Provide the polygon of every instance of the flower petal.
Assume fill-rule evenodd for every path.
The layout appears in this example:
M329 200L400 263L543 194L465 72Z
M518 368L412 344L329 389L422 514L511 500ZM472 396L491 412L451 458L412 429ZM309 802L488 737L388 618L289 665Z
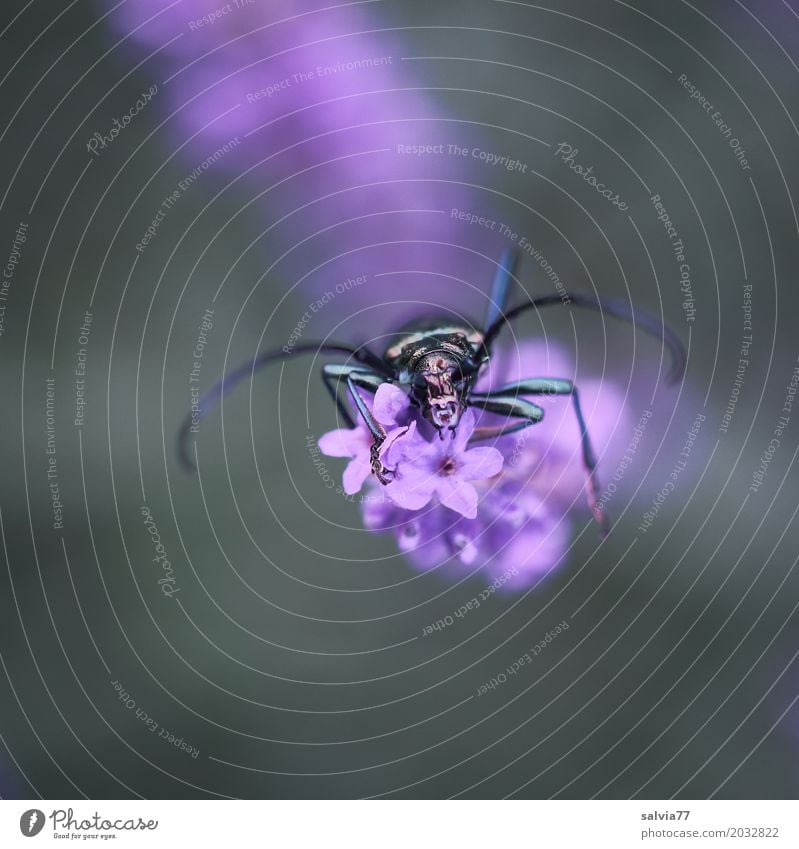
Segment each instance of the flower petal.
M451 536L451 543L458 557L463 564L468 566L474 563L479 553L478 548L473 539L461 531L455 531Z
M490 573L497 573L511 565L516 569L518 574L503 584L506 590L516 589L533 585L549 574L562 563L567 552L570 533L570 522L565 517L544 513L531 520L521 531L517 532L503 549L501 555L491 564Z
M385 462L394 467L402 466L403 473L420 476L431 477L441 464L441 450L437 444L437 439L432 443L420 436L417 429L415 420L408 426L408 432L401 438L395 440L385 454Z
M343 489L347 495L352 495L360 491L365 481L371 472L371 465L360 458L355 458L350 461L345 470L343 476Z
M442 503L447 507L470 519L476 518L477 512L478 497L477 492L473 486L465 480L456 475L450 476L439 476L436 481L436 489Z
M468 442L474 431L476 423L476 418L474 413L471 409L467 409L461 417L455 433L455 437L451 440L450 451L452 455L459 454L466 450Z
M406 410L410 405L407 394L394 384L383 383L378 388L375 394L372 412L376 420L384 425L396 424L397 416Z
M416 422L412 421L410 425L406 427L393 428L387 432L386 437L379 450L379 457L383 461L384 465L389 466L395 465L403 459L404 455L404 446L406 446L413 440L416 433Z
M491 447L477 447L469 450L462 454L458 460L459 465L458 476L465 480L483 479L492 477L502 470L504 462L503 456L499 450Z
M317 442L320 451L327 456L336 457L354 457L369 449L368 432L363 428L343 428L330 431L322 435Z
M385 494L381 485L377 484L367 488L366 492L360 500L364 525L368 530L377 531L390 529L398 522L398 510L396 506Z
M412 519L398 528L396 533L398 545L401 551L406 552L416 549L423 542L421 523L414 519Z
M415 490L411 488L404 488L397 482L393 482L386 486L385 491L389 498L400 507L407 510L420 510L429 504L433 494L433 489L421 489Z

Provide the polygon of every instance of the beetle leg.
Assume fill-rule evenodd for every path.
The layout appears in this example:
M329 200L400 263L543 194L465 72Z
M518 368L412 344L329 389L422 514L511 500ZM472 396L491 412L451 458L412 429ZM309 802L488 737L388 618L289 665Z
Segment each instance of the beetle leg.
M373 443L370 450L370 461L372 472L383 485L390 483L393 478L393 471L384 466L378 453L386 437L386 431L369 410L359 390L355 380L355 375L351 374L347 376L347 384L355 405L373 437Z
M332 399L336 404L341 415L349 428L355 427L355 423L350 409L339 396L338 389L338 382L352 376L356 384L374 393L380 384L386 382L386 378L368 368L361 366L356 366L336 364L328 364L322 367L322 378L326 388Z
M375 354L365 347L358 348L334 342L309 342L299 344L290 350L285 347L260 353L251 360L227 374L206 392L202 396L184 420L177 435L178 459L187 471L196 471L191 449L193 441L190 436L198 431L199 425L213 408L217 405L238 385L245 380L252 379L256 372L269 365L278 363L302 354L315 354L328 353L341 355L346 354L353 358L357 363L369 364L379 373L382 367L388 369Z
M568 304L573 307L593 310L631 324L643 332L659 340L669 351L671 358L671 368L666 377L666 383L673 384L684 374L687 362L687 353L680 339L674 331L664 323L662 317L637 307L618 297L598 297L582 293L564 293L539 296L505 311L485 330L483 346L485 350L490 350L500 333L510 322L529 310L537 311L545 307Z
M385 429L376 421L358 388L374 393L381 384L387 382L385 377L367 368L354 366L331 364L323 367L322 374L324 383L349 427L355 427L355 422L350 411L339 396L337 390L339 380L346 380L349 391L358 412L367 426L374 440L370 450L370 466L380 483L386 485L393 479L393 472L382 464L379 453L386 436Z
M489 412L520 420L513 423L496 426L480 427L476 428L470 442L503 436L516 432L537 423L544 418L544 410L537 405L509 394L505 395L490 395L482 393L473 393L469 399L469 404Z
M580 404L578 389L571 380L550 378L530 378L511 383L488 392L472 397L473 398L490 400L508 396L512 392L512 397L518 400L518 395L548 395L571 396L574 410L580 430L583 463L587 473L587 491L590 509L599 525L603 536L607 535L609 528L607 516L599 505L600 489L597 472L597 462Z
M373 475L374 473L381 484L386 485L394 479L394 471L384 466L378 452L384 439L380 439L372 444L370 451L370 463Z

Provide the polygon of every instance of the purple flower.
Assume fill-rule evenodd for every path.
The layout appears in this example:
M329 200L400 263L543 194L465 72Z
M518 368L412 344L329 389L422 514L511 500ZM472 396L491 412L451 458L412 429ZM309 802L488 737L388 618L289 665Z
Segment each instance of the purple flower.
M323 435L318 442L320 450L328 456L352 458L344 471L343 480L343 487L346 494L351 495L358 493L371 472L371 450L374 440L372 435L361 418L355 428L344 428L331 431ZM416 428L416 421L411 421L409 425L399 426L396 418L406 411L409 406L408 398L399 388L391 384L385 383L380 386L376 392L372 411L373 415L386 431L386 436L378 454L381 460L391 448L407 439L413 439Z
M476 518L468 519L438 505L427 510L411 511L398 507L387 495L388 488L373 485L363 501L363 519L367 529L377 532L393 532L399 549L413 565L426 571L436 569L443 575L454 579L483 570L489 578L500 579L504 589L523 588L544 576L561 561L569 543L571 523L555 505L548 505L531 492L523 499L513 499L498 486L484 492L478 484L481 494Z
M393 481L386 487L386 495L400 507L410 510L423 509L437 495L442 505L472 520L477 516L478 493L471 481L491 478L500 472L504 461L502 454L497 449L490 447L467 448L475 427L475 415L469 410L463 415L453 439L448 434L442 439L435 437L430 442L417 435L395 443L385 454L390 465L394 467Z
M564 511L577 506L583 501L587 478L582 459L579 425L569 396L539 396L532 400L546 411L543 422L497 441L497 446L507 458L502 484L519 492L533 492L544 501L557 503ZM594 448L600 462L600 483L602 479L603 456L613 456L613 466L622 454L629 438L631 422L625 397L611 380L579 379L573 364L561 348L539 341L530 341L511 349L498 349L493 356L489 368L479 381L477 389L481 391L527 377L549 376L570 379L579 384L582 407Z
M496 418L467 409L453 438L440 438L409 403L404 391L387 384L375 396L374 415L388 431L379 455L394 477L385 487L369 477L368 454L372 439L365 427L325 435L320 442L322 452L336 456L358 457L358 471L350 473L360 489L366 481L367 490L362 501L363 522L369 531L393 533L400 551L419 569L438 570L454 579L483 569L495 589L522 589L543 578L564 561L571 535L571 513L579 508L590 521L583 496L587 476L582 464L579 432L569 396L548 396L536 399L546 411L545 419L537 425L496 440L493 447L468 445L478 423L497 424ZM623 397L614 385L590 380L580 382L584 412L599 461L607 454L620 456L630 424ZM481 390L527 376L545 376L575 379L574 370L564 352L533 341L511 351L498 350L478 385ZM337 449L346 442L350 450Z
M257 193L247 214L275 228L274 237L287 247L267 285L299 278L302 299L323 295L335 281L362 276L369 284L335 299L325 308L326 325L314 323L313 333L325 332L334 320L367 306L378 314L387 300L394 300L400 284L404 301L429 300L430 274L434 274L438 302L485 307L470 287L463 284L478 255L495 256L499 251L496 234L441 213L455 208L492 216L483 191L469 185L474 182L470 160L444 154L419 157L400 152L411 145L424 144L443 152L452 141L468 147L480 141L471 127L439 121L447 116L414 63L400 61L411 51L402 34L382 19L379 4L351 3L337 5L271 0L230 5L223 15L218 0L100 0L108 12L107 23L123 35L122 49L134 50L158 89L152 108L166 120L154 141L174 150L188 173L210 160L222 186L232 178L244 193ZM488 262L482 272L487 282L494 270ZM252 250L264 250L266 242L259 239ZM204 167L202 181L212 189Z

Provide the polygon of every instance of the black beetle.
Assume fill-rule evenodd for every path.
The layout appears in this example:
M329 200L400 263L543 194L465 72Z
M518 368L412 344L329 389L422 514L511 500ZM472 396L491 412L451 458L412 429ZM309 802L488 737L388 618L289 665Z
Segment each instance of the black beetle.
M687 354L678 336L655 315L633 307L623 299L580 294L543 295L506 310L506 302L519 260L518 251L506 251L498 264L486 318L480 330L448 320L418 320L397 333L382 357L365 347L326 342L305 342L288 351L281 349L263 353L223 378L201 399L179 433L179 453L184 466L195 468L189 452L190 435L205 415L232 388L264 366L301 353L348 354L348 364L326 364L322 371L323 381L349 427L355 426L351 410L338 395L339 384L345 381L354 405L373 436L372 471L383 485L391 482L391 472L380 461L379 449L386 435L382 426L373 418L363 393L373 393L386 381L408 386L410 399L444 439L445 432L454 433L463 410L470 406L514 420L497 426L476 428L472 441L506 435L541 421L545 411L527 398L531 396L570 395L581 433L581 450L588 478L590 505L604 533L608 530L605 516L597 506L599 487L596 474L596 460L581 408L578 389L569 379L542 377L528 378L480 393L473 388L491 353L491 348L503 327L522 313L560 303L591 309L628 322L661 340L669 348L673 362L666 381L673 384L684 372Z

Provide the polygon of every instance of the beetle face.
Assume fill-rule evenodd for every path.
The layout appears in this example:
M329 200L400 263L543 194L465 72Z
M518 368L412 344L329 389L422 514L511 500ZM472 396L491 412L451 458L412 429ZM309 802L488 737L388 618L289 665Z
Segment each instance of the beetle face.
M414 383L423 414L438 430L441 435L446 428L452 431L457 427L463 407L462 389L453 380L454 375L460 371L458 359L445 353L437 352L426 357L420 362Z

